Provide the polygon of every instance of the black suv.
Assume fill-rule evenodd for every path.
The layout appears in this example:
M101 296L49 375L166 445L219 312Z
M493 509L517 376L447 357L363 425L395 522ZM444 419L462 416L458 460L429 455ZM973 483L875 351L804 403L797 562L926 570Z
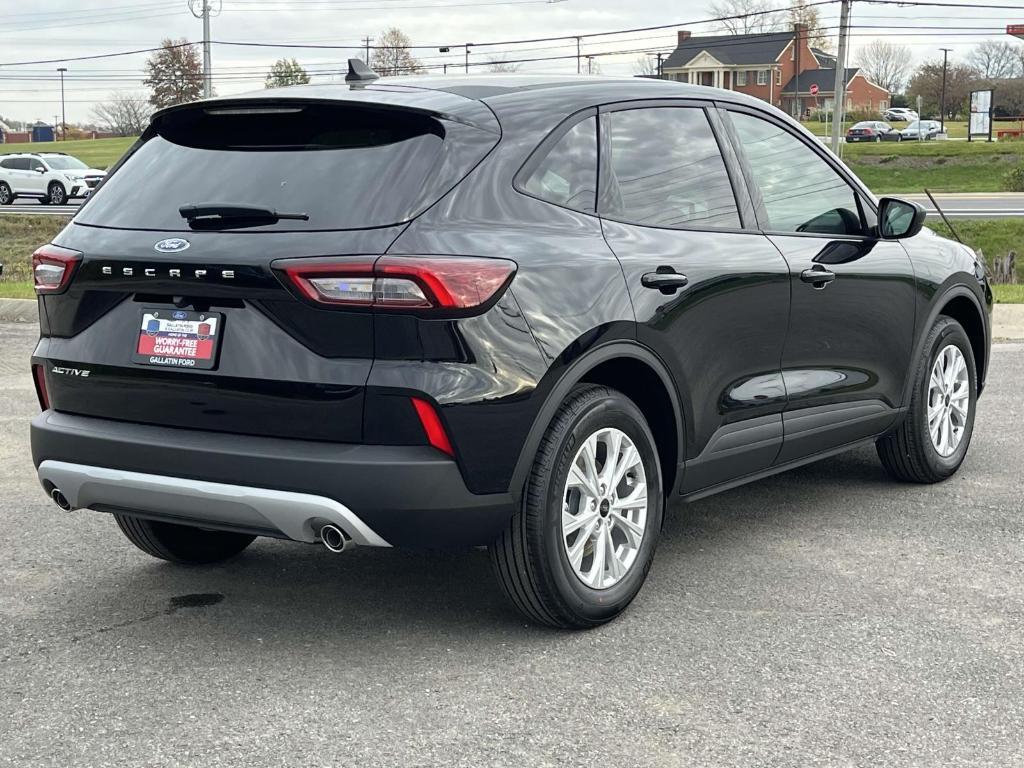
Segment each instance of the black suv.
M779 110L737 93L646 79L497 76L430 78L287 88L166 108L60 235L33 256L42 332L32 363L43 412L32 423L32 450L41 483L59 506L111 512L127 538L148 554L179 563L212 563L238 554L258 535L322 543L335 552L352 546L489 547L498 578L512 603L536 622L563 627L597 626L623 611L646 579L668 502L692 500L866 443L876 443L883 465L899 480L932 483L953 475L965 457L989 358L991 295L984 266L968 248L921 229L924 211L910 202L875 198L832 154Z

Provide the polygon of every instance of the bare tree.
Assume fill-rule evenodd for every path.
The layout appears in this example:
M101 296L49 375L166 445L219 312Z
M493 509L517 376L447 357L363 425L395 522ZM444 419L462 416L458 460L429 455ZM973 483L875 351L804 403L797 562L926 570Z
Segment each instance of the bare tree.
M807 27L808 41L811 46L816 47L827 52L832 50L832 39L825 30L820 19L819 6L810 4L805 0L794 0L788 11L788 25L787 29L791 30L796 24L802 24Z
M911 50L906 46L877 39L859 49L856 61L868 79L894 93L902 92L909 78L911 67Z
M423 69L422 64L411 54L411 39L397 27L391 27L379 35L377 39L377 46L374 50L371 59L371 68L378 74L382 76L407 75L421 73Z
M119 136L137 136L147 127L152 112L152 108L147 98L142 95L126 93L117 93L111 95L107 101L95 105L91 111L91 116L103 130Z
M497 57L489 57L488 71L495 73L512 73L520 70L521 64L517 62L510 62Z
M967 55L966 59L968 64L978 71L981 76L986 79L1002 79L1021 76L1022 47L1005 41L988 40L980 43Z
M715 23L718 28L733 34L751 34L781 31L785 20L785 13L771 0L716 0L710 4L711 16L721 19Z
M637 57L634 62L633 67L633 71L635 75L652 76L658 75L658 67L656 58L650 55L643 54Z

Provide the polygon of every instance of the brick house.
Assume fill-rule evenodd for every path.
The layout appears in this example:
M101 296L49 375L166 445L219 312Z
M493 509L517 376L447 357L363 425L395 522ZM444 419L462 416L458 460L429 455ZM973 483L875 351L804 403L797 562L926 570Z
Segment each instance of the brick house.
M738 91L757 97L792 114L818 109L832 109L835 80L835 57L809 45L806 26L799 25L791 32L693 37L689 31L679 30L677 47L663 63L662 78ZM879 113L889 107L890 95L886 89L872 82L857 68L847 68L846 110ZM811 94L811 85L817 86L817 94Z

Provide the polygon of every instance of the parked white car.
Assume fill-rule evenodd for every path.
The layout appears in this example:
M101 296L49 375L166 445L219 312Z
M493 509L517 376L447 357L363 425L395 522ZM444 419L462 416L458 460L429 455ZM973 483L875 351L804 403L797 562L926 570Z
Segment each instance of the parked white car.
M892 107L883 112L883 119L892 122L900 121L903 122L911 122L919 119L918 113L908 108Z
M918 140L923 139L927 140L934 139L941 131L941 125L939 121L931 120L919 120L911 123L900 132L905 140L910 139L914 139Z
M45 204L64 205L70 198L86 198L107 173L102 170L94 169L72 156L62 153L19 153L0 156L0 205L8 205L18 197L34 198Z

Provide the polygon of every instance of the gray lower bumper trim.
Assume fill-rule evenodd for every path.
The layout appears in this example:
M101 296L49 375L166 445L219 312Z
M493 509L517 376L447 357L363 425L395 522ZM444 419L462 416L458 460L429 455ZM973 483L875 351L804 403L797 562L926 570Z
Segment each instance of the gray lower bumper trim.
M277 531L293 541L317 542L319 527L327 523L338 525L358 546L391 546L342 503L322 496L140 473L48 460L39 464L38 475L44 486L58 488L74 508L117 509L153 517L167 516L168 520L255 530Z

